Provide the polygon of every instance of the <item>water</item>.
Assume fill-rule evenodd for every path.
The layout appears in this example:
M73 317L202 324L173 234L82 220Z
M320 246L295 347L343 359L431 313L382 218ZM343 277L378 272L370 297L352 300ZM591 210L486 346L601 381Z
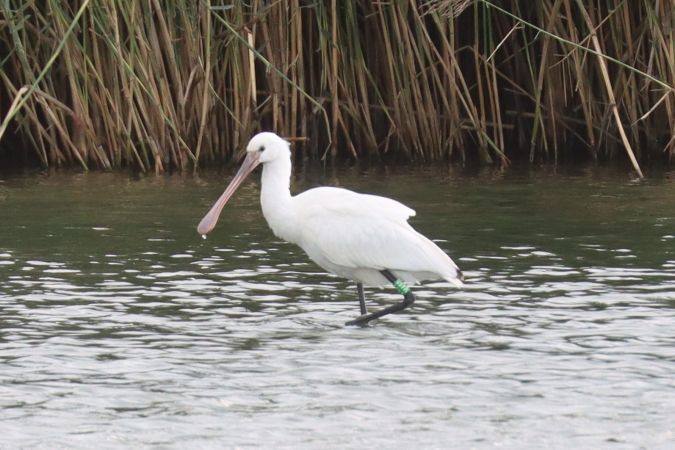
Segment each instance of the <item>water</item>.
M412 310L386 317L366 329L342 325L359 314L354 287L348 282L323 273L296 248L273 237L260 214L255 181L245 184L227 208L216 230L204 241L194 228L227 183L227 175L209 174L199 178L174 176L140 178L106 174L4 177L0 185L0 448L514 448L671 448L675 439L675 186L673 174L636 185L626 175L577 170L561 175L549 173L467 175L455 172L341 169L325 175L310 170L295 180L294 191L325 183L395 197L418 210L412 224L449 252L467 275L467 287L459 291L440 281L415 288L418 300ZM393 289L366 291L371 308L399 301Z

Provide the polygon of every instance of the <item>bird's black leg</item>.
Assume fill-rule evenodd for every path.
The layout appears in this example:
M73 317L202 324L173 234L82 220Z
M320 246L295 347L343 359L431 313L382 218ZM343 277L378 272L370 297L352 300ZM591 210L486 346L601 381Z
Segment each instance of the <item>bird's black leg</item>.
M388 314L397 312L402 310L413 304L415 300L415 297L405 283L395 277L390 271L385 269L381 271L382 275L389 280L404 297L403 301L401 302L371 313L363 314L363 312L366 304L362 303L362 315L355 319L346 323L346 325L365 325L372 320L377 319ZM362 293L362 287L361 285L360 298Z
M364 290L363 285L361 282L357 282L357 290L359 299L361 314L363 315L367 314L367 310L365 302Z

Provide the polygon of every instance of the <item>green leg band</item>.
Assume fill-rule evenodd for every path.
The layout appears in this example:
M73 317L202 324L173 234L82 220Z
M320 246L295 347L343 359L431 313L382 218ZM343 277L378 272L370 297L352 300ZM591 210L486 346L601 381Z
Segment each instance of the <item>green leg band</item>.
M393 283L394 286L401 295L407 295L410 291L409 287L402 281L398 279L396 279Z

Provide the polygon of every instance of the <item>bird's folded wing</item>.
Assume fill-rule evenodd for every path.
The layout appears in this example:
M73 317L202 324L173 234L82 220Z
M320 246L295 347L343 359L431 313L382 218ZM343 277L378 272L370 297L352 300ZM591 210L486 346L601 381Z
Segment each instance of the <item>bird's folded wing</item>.
M357 193L346 189L331 187L321 187L308 190L298 195L293 198L299 216L308 217L320 217L330 214L341 216L377 217L404 222L410 217L415 215L415 211L399 202L389 198L366 194Z
M452 271L455 266L451 259L433 243L413 229L407 222L407 218L414 214L413 210L393 200L381 197L359 194L339 189L346 192L321 192L322 201L308 201L299 218L302 222L302 235L299 243L311 256L322 258L334 264L346 267L416 271L430 271L441 274L446 270Z

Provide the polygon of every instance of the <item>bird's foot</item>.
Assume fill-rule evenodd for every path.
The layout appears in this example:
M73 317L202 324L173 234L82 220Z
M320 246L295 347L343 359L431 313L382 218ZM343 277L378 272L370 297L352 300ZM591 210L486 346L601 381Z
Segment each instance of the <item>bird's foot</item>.
M414 303L415 298L411 291L408 290L402 302L390 306L377 311L362 315L353 320L346 322L346 325L350 326L353 325L364 326L368 325L370 321L377 319L385 315L398 312L408 307Z
M357 325L360 326L367 326L370 321L377 319L385 315L401 311L414 303L415 299L414 295L405 283L397 278L388 270L382 270L381 273L392 283L399 293L403 295L404 299L401 302L371 313L366 313L365 300L364 301L363 287L360 282L357 285L362 315L353 320L346 322L347 326Z
M370 321L375 319L376 318L370 316L374 315L371 313L369 314L365 314L360 316L355 319L346 322L345 325L348 326L359 326L364 327L369 326Z

